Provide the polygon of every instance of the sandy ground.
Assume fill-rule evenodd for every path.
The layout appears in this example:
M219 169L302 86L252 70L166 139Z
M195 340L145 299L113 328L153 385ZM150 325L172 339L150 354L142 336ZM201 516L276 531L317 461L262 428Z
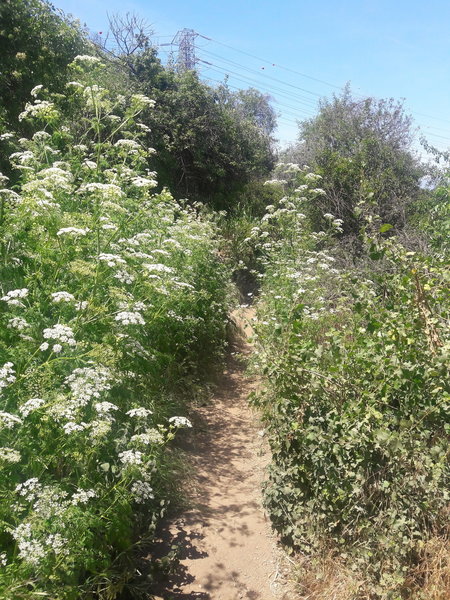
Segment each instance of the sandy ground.
M258 382L244 376L242 364L232 353L213 399L208 405L197 409L194 415L195 429L190 436L185 448L191 468L190 479L190 508L166 525L170 543L178 545L179 565L158 597L166 599L198 600L269 600L287 598L281 576L281 557L262 506L261 484L269 457L262 433L262 426L248 407L247 398ZM248 323L251 312L233 316L246 334L251 333ZM249 347L245 345L238 350L249 352Z

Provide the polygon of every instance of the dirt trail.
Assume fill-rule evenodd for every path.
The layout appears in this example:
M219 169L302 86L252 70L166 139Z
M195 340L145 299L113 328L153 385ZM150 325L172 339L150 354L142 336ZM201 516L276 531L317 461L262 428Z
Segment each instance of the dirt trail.
M261 434L261 426L248 407L247 398L258 382L244 376L242 365L232 353L211 404L195 410L195 428L185 448L191 465L191 507L169 525L171 543L179 546L180 563L161 596L165 599L202 600L270 600L283 598L278 554L268 520L261 506L261 483L269 456ZM235 315L235 320L249 333L248 317L252 315L247 311L244 320ZM244 352L249 352L248 346L243 348Z

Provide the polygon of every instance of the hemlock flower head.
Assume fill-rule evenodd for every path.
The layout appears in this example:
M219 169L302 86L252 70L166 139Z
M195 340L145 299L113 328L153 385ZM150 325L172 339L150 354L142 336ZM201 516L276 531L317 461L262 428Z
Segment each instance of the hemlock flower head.
M118 456L121 462L125 465L138 465L142 464L142 459L143 455L142 452L135 450L125 450L127 451L119 452Z
M74 432L84 431L87 428L87 424L85 423L78 424L74 422L70 421L63 426L63 429L66 434L70 434Z
M145 321L142 316L139 312L124 311L118 313L114 319L124 325L135 324L141 325L145 325Z
M77 235L85 236L89 231L89 229L85 229L73 227L67 227L59 230L57 233L58 236L66 235L73 236L79 236Z
M39 481L38 478L34 477L29 479L22 483L16 486L15 491L18 495L24 498L25 500L30 502L35 500L41 491L42 490L42 486Z
M150 499L154 499L153 489L148 482L138 480L133 483L131 487L131 491L133 495L136 502L139 503L144 503Z
M42 84L38 85L35 85L33 89L31 90L30 95L35 97L36 99L36 95L37 97L40 91L41 91L44 86Z
M137 150L141 149L141 145L137 142L135 140L129 139L119 139L114 145L115 147L124 148L132 150Z
M9 291L6 295L0 298L0 300L8 303L8 305L25 306L19 300L19 298L24 298L28 296L29 291L26 287L21 289L17 289Z
M118 279L121 283L124 283L129 285L133 283L134 279L134 276L124 270L120 270L115 273L114 278Z
M79 488L76 490L78 491L73 494L71 502L74 505L82 504L86 504L89 500L89 499L93 498L97 496L96 491L92 489L84 490Z
M23 417L27 417L30 413L39 408L44 404L44 400L39 398L33 398L20 405L18 409L22 416Z
M72 347L77 345L74 335L73 330L68 326L59 323L51 327L43 330L43 337L46 339L50 339L65 343Z
M137 407L139 408L134 408L126 412L126 415L133 417L145 418L150 415L153 414L152 411L143 407Z
M65 291L58 291L60 292L55 292L51 294L52 300L55 303L66 302L70 302L75 301L75 297L71 294Z
M21 460L21 456L19 452L11 448L5 447L1 447L0 450L0 460L10 463L16 463L20 461Z
M101 60L97 57L89 55L78 55L73 59L73 63L78 63L88 65L101 64Z
M126 264L126 261L121 257L117 255L108 253L100 253L98 257L99 260L102 261L106 262L108 266L113 267L117 266L121 264Z
M153 264L147 263L143 263L143 267L147 269L148 271L153 272L173 273L174 269L166 265L158 263Z
M95 403L94 407L97 413L102 416L108 415L110 411L117 411L118 407L114 404L110 402L106 401L98 403Z
M153 429L148 429L143 433L133 435L130 440L131 442L144 445L159 444L163 444L165 440L163 435L158 429L152 428Z
M189 428L193 427L191 422L188 418L181 416L174 416L169 418L169 423L176 427L185 427Z
M1 411L3 412L0 412L0 428L2 428L11 429L17 425L22 424L22 419L19 417L13 414L6 412Z
M20 317L14 317L10 319L9 319L8 323L7 328L12 329L16 329L20 331L30 327L30 324L24 319Z

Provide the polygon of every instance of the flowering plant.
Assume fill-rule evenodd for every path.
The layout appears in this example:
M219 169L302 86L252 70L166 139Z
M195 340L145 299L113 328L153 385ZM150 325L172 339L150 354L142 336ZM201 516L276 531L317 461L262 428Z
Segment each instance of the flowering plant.
M19 188L1 193L0 340L0 492L2 496L0 596L25 598L43 595L64 599L79 597L80 585L90 586L109 569L118 554L132 546L135 515L142 511L148 523L154 523L166 495L167 444L179 428L190 425L186 417L174 416L176 389L198 376L206 348L216 353L223 341L225 309L224 283L226 272L218 257L218 237L214 223L199 210L177 203L167 190L155 194L156 174L147 167L152 150L141 143L139 114L153 108L153 101L139 94L119 98L98 84L104 66L96 57L78 56L72 65L75 80L69 83L64 97L50 97L42 86L36 86L21 118L39 129L30 138L18 140L21 149L10 158L22 175Z

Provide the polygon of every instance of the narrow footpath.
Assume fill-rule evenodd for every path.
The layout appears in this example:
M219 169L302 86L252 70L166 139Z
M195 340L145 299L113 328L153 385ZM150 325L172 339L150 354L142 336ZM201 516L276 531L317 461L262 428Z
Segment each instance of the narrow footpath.
M206 406L195 409L194 415L195 429L190 436L185 448L191 468L189 508L168 525L170 544L178 546L179 565L168 581L160 597L166 600L241 600L281 600L287 597L282 584L281 557L262 506L261 485L269 455L262 433L262 426L248 407L247 398L257 385L257 380L244 376L243 365L233 351L229 356L226 369L211 402ZM248 333L249 313L233 316L241 332ZM244 341L235 349L244 354L250 352L249 346Z

